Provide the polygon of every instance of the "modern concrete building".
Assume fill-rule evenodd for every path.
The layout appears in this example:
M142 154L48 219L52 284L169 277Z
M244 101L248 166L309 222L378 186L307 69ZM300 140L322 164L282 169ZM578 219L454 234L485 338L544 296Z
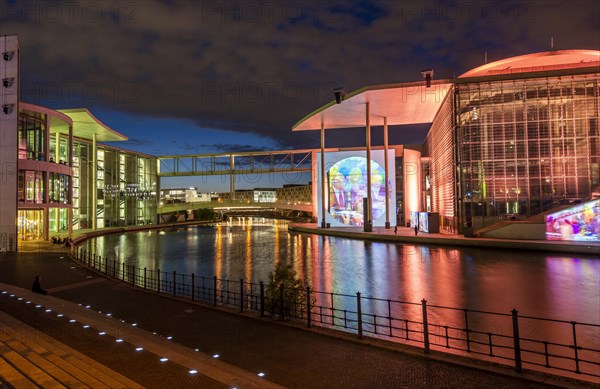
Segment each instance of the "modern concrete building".
M30 104L19 102L19 49L17 36L2 36L0 40L0 73L2 80L0 95L2 106L0 113L0 160L1 164L0 197L0 251L15 251L19 240L47 239L57 234L70 234L73 230L156 223L156 194L157 178L155 157L110 146L100 143L127 140L125 136L108 127L96 118L86 109L70 109L58 111Z
M370 130L372 126L383 126L386 149L388 126L431 123L431 127L424 141L422 153L405 149L398 162L405 168L419 166L410 174L405 170L403 184L396 187L404 193L398 200L398 213L405 216L414 211L428 211L440 213L441 227L461 231L466 227L477 227L498 221L499 217L523 217L538 214L561 203L580 202L600 193L600 139L598 127L600 107L600 52L593 50L563 50L524 55L489 63L469 71L454 79L432 80L433 70L423 71L424 82L369 86L349 93L311 113L294 125L293 130L320 130L323 149L326 129L365 127L367 156L370 149ZM316 177L327 193L324 167ZM324 210L327 200L324 195L319 201ZM403 131L402 126L393 131Z

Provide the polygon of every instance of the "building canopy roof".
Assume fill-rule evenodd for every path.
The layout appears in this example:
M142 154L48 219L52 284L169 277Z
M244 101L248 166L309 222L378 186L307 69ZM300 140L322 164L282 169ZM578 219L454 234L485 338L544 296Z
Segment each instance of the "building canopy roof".
M93 135L96 134L96 141L103 142L124 141L129 139L126 136L112 129L103 123L85 108L75 108L73 109L69 109L57 110L62 113L63 113L72 119L73 123L73 135L80 138L89 139L93 139Z
M459 78L470 77L490 76L494 75L522 73L551 70L569 69L576 68L600 66L600 51L592 50L559 50L523 55L504 59L486 64L473 69L461 75Z
M397 125L431 123L452 86L452 80L435 80L430 88L426 88L425 83L421 82L368 86L348 93L340 105L333 101L319 108L303 118L292 127L293 131L320 129L323 123L325 129L361 127L366 125L365 103L370 102L370 119L372 125L383 125L383 117L387 117L388 125ZM461 75L460 78L498 75L578 68L596 67L600 66L600 51L592 50L558 50L517 56L497 61L477 67Z
M362 127L366 126L366 101L370 106L370 124L376 126L382 126L386 116L388 125L398 125L431 123L448 93L452 85L448 80L435 80L428 89L424 81L408 83L367 86L347 94L340 105L333 101L319 108L302 119L293 126L292 131L313 130L320 130L322 122L325 129Z

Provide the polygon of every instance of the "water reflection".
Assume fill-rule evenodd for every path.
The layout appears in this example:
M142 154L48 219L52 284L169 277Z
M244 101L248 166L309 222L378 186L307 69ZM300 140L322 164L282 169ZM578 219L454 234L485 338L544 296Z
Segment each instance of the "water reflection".
M353 295L359 290L363 295L418 303L423 297L431 304L508 313L516 307L521 314L592 323L600 323L600 308L598 302L600 291L600 260L590 257L558 256L543 253L377 243L323 236L288 233L286 222L266 219L232 221L215 226L203 226L173 229L159 232L141 232L99 237L87 242L87 249L111 260L117 257L129 266L186 274L235 280L265 281L277 263L291 264L297 272L313 289ZM462 320L459 314L454 320Z

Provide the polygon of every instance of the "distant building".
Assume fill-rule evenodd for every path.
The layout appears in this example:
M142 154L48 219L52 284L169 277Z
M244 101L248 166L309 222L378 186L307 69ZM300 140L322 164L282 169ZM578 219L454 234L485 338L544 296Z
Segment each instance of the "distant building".
M160 199L163 204L176 203L206 202L210 202L218 196L214 193L200 193L197 187L192 187L190 188L177 188L161 189L160 194Z
M305 185L289 184L276 189L276 196L279 202L289 202L291 203L296 202L303 202L308 203L312 202L312 184Z

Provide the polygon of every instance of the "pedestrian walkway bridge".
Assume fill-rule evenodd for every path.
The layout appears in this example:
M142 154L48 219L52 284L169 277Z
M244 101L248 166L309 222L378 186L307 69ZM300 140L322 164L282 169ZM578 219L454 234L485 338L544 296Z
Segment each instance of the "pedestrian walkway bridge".
M195 154L164 156L158 157L159 167L158 177L191 176L242 175L248 174L253 176L262 174L296 172L310 172L312 168L312 153L316 150L308 149L296 150L262 151L221 153L211 154Z
M165 214L197 209L212 208L217 212L221 213L222 212L227 213L228 211L245 210L245 211L252 210L262 211L269 210L292 210L308 212L312 212L312 204L308 202L257 202L246 200L235 200L231 201L207 202L172 203L160 205L157 210L157 214Z

